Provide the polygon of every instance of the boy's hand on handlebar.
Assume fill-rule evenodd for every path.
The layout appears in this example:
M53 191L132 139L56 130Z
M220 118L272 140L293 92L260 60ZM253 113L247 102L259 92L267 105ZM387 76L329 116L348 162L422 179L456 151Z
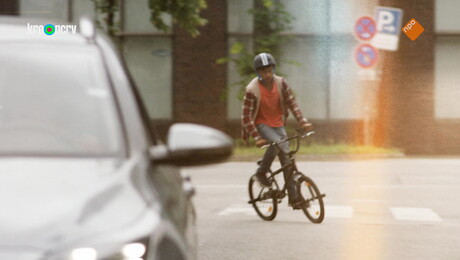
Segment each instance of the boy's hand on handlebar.
M256 142L256 146L260 148L261 147L264 145L268 144L267 140L266 140L262 138L260 140L259 138Z
M308 132L312 130L313 130L313 125L310 123L304 123L303 125L302 123L301 130L304 132Z

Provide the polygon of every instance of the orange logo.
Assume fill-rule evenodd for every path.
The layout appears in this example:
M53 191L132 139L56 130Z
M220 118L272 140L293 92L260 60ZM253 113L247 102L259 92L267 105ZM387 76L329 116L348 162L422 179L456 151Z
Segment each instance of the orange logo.
M402 28L402 31L413 41L415 40L423 33L424 29L422 25L417 21L413 18Z

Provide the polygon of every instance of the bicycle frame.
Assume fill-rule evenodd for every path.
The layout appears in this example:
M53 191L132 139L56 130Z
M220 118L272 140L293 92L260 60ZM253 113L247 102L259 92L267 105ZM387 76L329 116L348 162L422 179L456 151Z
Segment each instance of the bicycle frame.
M282 199L285 196L287 188L287 183L291 182L294 175L295 174L292 173L297 172L297 167L295 163L295 158L292 153L289 158L290 159L290 163L283 166L275 171L272 171L270 167L269 172L270 175L268 179L273 183L275 184L276 188L276 190L280 191L283 195ZM284 170L289 170L289 171L289 174L287 180L283 186L282 190L280 188L277 181L276 182L275 176L282 172L284 172ZM260 196L263 194L270 196L272 196L271 192L273 191L273 187L269 187L268 189L269 190L264 192L263 188L258 195L258 199L254 200L250 200L249 203L252 203L258 201L262 198L264 198ZM292 165L293 168L289 169Z
M275 185L278 191L279 190L286 195L287 184L290 183L295 175L294 173L298 172L297 166L295 160L295 155L298 151L300 147L300 139L314 134L314 130L310 132L293 136L286 139L263 146L262 147L276 146L279 152L283 152L279 147L280 143L288 142L291 140L296 139L296 145L294 150L288 152L290 163L283 166L275 171L272 171L270 167L269 171L270 175L269 178ZM283 186L281 190L276 180L275 181L275 176L284 171L284 170L288 170L288 177Z
M288 183L290 183L295 175L294 173L297 172L297 168L295 163L295 159L293 158L291 158L291 163L288 164L284 166L273 172L270 168L269 173L270 173L269 180L270 180L275 184L276 188L276 189L285 194L286 194L287 186ZM275 176L280 173L283 172L285 171L283 170L288 170L288 177L283 186L281 190L280 188L277 181L275 180ZM291 166L293 166L293 168L289 169Z
M258 216L267 221L271 221L275 218L278 211L278 205L288 194L291 200L290 187L291 184L295 184L295 192L297 196L295 201L291 201L287 204L294 209L301 209L308 219L312 222L318 224L324 220L325 214L325 209L323 199L326 195L321 193L312 179L299 171L296 164L295 155L298 151L300 146L300 138L308 136L315 132L309 132L290 137L280 141L271 143L264 147L277 146L278 154L282 153L288 155L288 161L278 169L274 171L268 170L269 175L268 178L271 182L271 186L267 187L261 184L257 185L258 179L256 173L250 178L248 187L250 200L248 201L254 208ZM296 139L295 149L284 153L279 144ZM285 182L281 190L275 177L281 172L285 172ZM257 163L261 166L262 159ZM295 146L291 145L288 147L292 148Z

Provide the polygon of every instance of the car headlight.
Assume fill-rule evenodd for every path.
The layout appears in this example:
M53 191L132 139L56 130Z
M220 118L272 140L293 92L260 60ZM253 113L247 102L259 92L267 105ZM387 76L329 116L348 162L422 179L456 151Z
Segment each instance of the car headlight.
M96 260L97 258L97 253L95 249L91 248L80 248L72 250L70 257L71 260Z
M114 254L109 254L104 250L100 252L94 248L77 248L71 251L69 259L72 260L97 260L101 259L108 260L145 260L147 255L147 243L143 242L135 242L126 244L119 249L118 252L112 253Z
M140 243L133 243L125 245L122 249L122 254L125 258L132 259L141 259L141 257L143 257L146 252L146 247L144 244Z

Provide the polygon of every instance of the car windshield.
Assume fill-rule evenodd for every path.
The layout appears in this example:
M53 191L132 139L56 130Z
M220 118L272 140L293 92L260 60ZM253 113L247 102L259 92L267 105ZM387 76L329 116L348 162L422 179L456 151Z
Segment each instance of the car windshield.
M121 147L119 126L114 102L100 56L96 48L72 46L36 45L15 43L16 44L0 44L0 154L5 155L100 156L109 156L120 154Z

